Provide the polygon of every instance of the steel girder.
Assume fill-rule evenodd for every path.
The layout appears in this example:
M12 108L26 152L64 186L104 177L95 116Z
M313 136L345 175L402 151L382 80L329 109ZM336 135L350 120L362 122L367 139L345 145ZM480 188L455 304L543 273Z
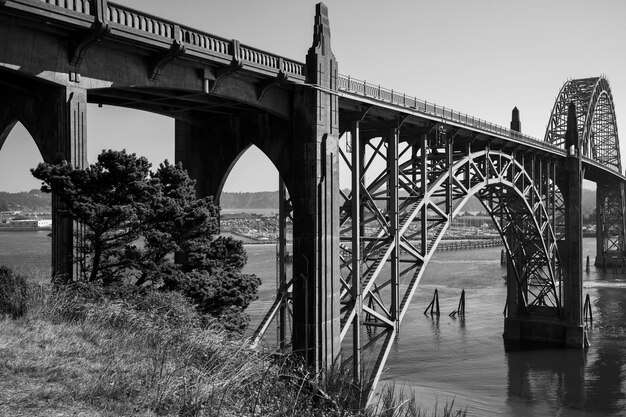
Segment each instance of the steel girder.
M575 104L578 123L579 148L583 156L620 173L622 172L618 133L612 94L608 81L602 76L568 81L563 85L555 102L546 132L545 141L564 148L568 105L573 102ZM597 225L598 255L596 262L606 262L607 257L618 254L620 258L624 255L626 226L623 212L625 195L623 185L607 178L606 181L599 181L597 189Z
M292 272L288 266L292 261L287 249L287 222L293 223L293 213L291 201L288 195L285 183L280 179L279 184L279 233L276 252L277 258L277 267L276 296L273 302L256 329L252 338L252 346L254 347L258 345L266 334L271 324L275 322L277 330L276 336L278 348L283 351L291 346L291 335L293 311L293 300L292 296L293 280Z
M603 76L583 79L571 80L563 85L555 102L545 136L544 140L564 149L568 107L571 102L575 104L578 123L579 148L584 156L621 173L621 163L618 134L612 95L608 82Z
M455 146L454 136L457 132L442 126L410 143L399 143L401 125L389 129L386 137L362 140L359 122L354 122L351 131L342 136L341 157L352 177L352 192L341 192L346 201L342 207L340 224L342 247L341 335L344 365L351 364L356 382L375 387L380 377L384 364L429 260L454 217L471 196L478 197L494 220L503 239L517 284L519 299L513 312L509 306L508 315L550 309L557 316L561 314L560 282L562 274L557 242L563 235L563 200L555 184L556 162L548 157L504 152L488 148L475 152L469 143Z

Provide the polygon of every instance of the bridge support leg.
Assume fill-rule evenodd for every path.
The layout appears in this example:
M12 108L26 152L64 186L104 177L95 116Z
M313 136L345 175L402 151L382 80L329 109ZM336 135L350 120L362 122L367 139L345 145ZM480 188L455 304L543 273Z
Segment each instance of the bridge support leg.
M582 318L583 299L582 294L583 259L582 252L582 213L581 209L582 193L582 172L580 158L574 157L569 157L566 162L568 179L565 216L566 220L565 251L561 251L561 260L564 271L564 276L562 286L563 312L567 327L565 344L570 347L583 347L584 339L584 332Z
M509 304L509 314L505 320L505 342L519 342L523 345L532 345L545 343L577 348L583 348L585 337L582 319L582 223L581 207L583 174L579 151L578 131L576 125L576 116L574 105L570 104L566 137L567 148L570 152L558 177L559 187L564 197L565 238L557 242L563 276L561 284L561 299L556 307L549 307L539 303L511 313L513 304ZM509 290L510 301L516 299ZM558 267L546 265L545 267Z
M339 191L338 107L337 96L329 92L337 89L337 64L330 47L330 31L326 6L320 3L316 7L314 40L307 56L307 84L319 86L319 89L304 86L296 94L294 105L294 149L292 169L292 199L294 210L294 226L293 349L315 371L329 370L338 358L340 349L339 305L340 301L339 238Z
M0 148L15 123L21 122L32 136L45 162L51 163L65 160L77 167L86 166L86 90L73 86L63 86L25 77L11 70L0 70L0 142ZM80 279L81 273L80 264L74 265L75 249L82 239L81 227L73 223L70 215L66 212L58 199L53 196L52 203L52 254L51 265L54 279L63 282Z
M625 197L624 186L621 182L604 182L602 183L597 183L596 204L597 210L596 216L597 232L596 231L597 247L595 265L604 267L609 266L620 266L625 258L625 233L626 229L623 209L625 205L624 198Z
M58 126L56 134L57 140L54 162L65 160L75 167L87 167L86 111L87 107L87 95L85 90L68 87L61 89L54 101ZM63 204L53 194L52 203L52 271L54 279L61 281L82 280L82 266L77 249L83 242L84 230L81 224L73 222L69 213L65 212ZM77 264L74 260L78 260Z

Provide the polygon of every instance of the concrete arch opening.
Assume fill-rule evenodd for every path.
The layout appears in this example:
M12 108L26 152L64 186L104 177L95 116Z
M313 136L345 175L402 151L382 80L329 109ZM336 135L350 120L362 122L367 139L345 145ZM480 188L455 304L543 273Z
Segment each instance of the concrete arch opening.
M43 162L43 157L33 137L24 125L18 121L14 121L2 129L0 126L0 193L0 220L0 265L6 265L19 273L45 281L49 280L51 264L51 240L49 236L51 228L51 196L40 191L40 181L31 176L30 169L36 167L38 163Z
M87 149L87 159L89 163L94 163L98 155L105 149L121 150L125 148L128 153L135 153L139 156L145 156L152 164L152 170L156 169L165 159L174 162L174 120L169 117L141 110L111 106L100 106L96 104L89 104L87 111L88 116L87 125L88 144Z
M43 157L31 134L21 122L16 121L6 128L0 136L0 191L17 192L26 192L31 190L40 188L40 181L34 178L30 173L30 169L35 167L38 163L43 162Z
M243 272L257 275L262 281L258 294L259 298L249 306L248 313L252 318L247 332L250 334L261 326L265 326L267 331L259 342L274 345L286 344L291 336L291 320L286 319L291 313L291 301L275 296L286 290L286 283L291 274L293 247L293 221L290 209L289 196L281 180L278 170L269 158L256 146L251 144L235 158L222 182L219 200L221 211L220 227L222 236L229 236L243 241L249 259ZM278 313L275 320L270 319L264 324L264 313L271 309L272 303L277 303ZM278 325L282 322L288 326Z

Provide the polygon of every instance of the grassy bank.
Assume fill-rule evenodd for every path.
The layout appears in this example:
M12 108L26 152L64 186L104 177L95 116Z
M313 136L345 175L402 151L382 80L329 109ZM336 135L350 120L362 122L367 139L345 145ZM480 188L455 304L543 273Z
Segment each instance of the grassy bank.
M428 416L437 414L419 410L414 401L402 399L390 389L377 406L364 411L349 377L336 373L319 383L291 358L252 349L247 342L222 330L218 323L204 323L186 299L176 293L124 291L112 294L84 286L75 287L71 290L54 290L50 286L29 284L23 314L3 314L0 320L0 415L23 416L309 416ZM444 410L439 415L463 415L463 413Z

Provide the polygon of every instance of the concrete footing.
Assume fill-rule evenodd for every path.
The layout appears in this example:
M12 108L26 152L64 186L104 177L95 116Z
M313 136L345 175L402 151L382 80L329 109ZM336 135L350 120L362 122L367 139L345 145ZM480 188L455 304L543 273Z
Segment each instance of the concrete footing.
M594 265L597 267L601 267L605 269L622 268L626 267L626 255L623 253L608 253L604 255L597 255L595 259Z
M586 333L583 325L574 325L561 322L548 318L506 318L504 322L504 330L503 337L507 345L530 348L534 347L553 346L557 346L580 349L585 347Z

